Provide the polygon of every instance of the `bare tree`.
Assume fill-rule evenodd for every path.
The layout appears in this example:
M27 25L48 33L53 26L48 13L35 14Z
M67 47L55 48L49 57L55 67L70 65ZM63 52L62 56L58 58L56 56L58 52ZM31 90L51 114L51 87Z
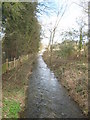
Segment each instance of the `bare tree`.
M54 27L49 30L50 32L50 36L48 48L50 49L50 54L51 52L50 57L50 64L52 64L52 53L54 40L56 32L61 20L63 17L65 13L68 6L68 1L65 3L64 1L60 7L61 8L57 10L59 11L55 12L57 13L56 17L57 16L56 20L54 24Z
M90 0L81 0L80 3L74 2L73 3L77 5L82 8L84 9L82 10L86 13L88 13L88 1Z
M38 8L38 10L39 8L41 13L38 15L43 15L41 14L46 13L46 16L47 14L50 18L53 14L57 17L56 18L55 22L50 22L49 24L44 26L43 24L44 28L46 26L47 28L48 33L49 31L50 36L46 35L45 35L44 31L45 32L44 30L42 31L43 35L44 38L48 38L49 40L48 48L49 48L51 55L50 53L51 58L50 56L50 62L52 58L52 54L53 46L52 48L54 41L54 39L56 35L57 30L59 26L60 22L64 15L68 7L68 0L65 0L61 1L61 4L59 0L57 0L57 7L56 9L53 5L53 2L41 2Z

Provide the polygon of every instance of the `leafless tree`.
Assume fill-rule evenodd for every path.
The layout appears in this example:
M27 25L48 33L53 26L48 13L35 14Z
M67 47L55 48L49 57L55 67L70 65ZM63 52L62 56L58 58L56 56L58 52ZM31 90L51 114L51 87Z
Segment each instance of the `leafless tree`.
M54 27L50 29L49 28L50 34L49 43L48 47L50 50L51 55L50 58L50 64L52 64L52 53L54 40L57 30L59 26L60 22L64 15L68 6L68 0L65 4L65 2L63 2L57 12L55 13L57 13L56 17L57 15L56 20L54 24Z

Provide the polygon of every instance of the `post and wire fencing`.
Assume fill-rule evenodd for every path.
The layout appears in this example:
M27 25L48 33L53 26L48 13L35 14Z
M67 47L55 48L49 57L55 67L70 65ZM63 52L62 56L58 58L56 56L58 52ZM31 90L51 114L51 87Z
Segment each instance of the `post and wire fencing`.
M3 65L2 63L2 74L8 71L18 67L23 64L27 59L28 61L28 55L22 55L24 56L19 56L19 58L18 59L14 58L14 60L9 62L7 58L6 61Z

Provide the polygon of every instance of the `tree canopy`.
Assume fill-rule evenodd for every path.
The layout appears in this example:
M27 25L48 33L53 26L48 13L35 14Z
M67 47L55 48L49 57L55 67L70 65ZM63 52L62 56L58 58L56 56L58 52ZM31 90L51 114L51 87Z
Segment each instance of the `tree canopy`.
M2 3L2 16L3 28L5 28L5 36L3 40L3 50L6 54L6 57L10 59L15 57L17 58L21 55L29 54L30 53L37 52L39 47L40 37L40 31L41 27L38 21L37 16L36 17L38 3L36 2L32 2L28 3L24 2L15 2L17 3L9 2L6 2Z

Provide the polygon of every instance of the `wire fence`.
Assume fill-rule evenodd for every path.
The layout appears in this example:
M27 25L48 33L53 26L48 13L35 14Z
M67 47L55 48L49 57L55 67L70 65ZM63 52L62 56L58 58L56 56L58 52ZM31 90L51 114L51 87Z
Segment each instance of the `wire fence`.
M2 65L2 74L8 71L18 67L19 66L23 64L21 63L24 63L27 59L28 61L28 55L24 55L18 58L19 59L14 58L14 60L9 62L8 63L8 59L5 60L7 61L3 64Z

